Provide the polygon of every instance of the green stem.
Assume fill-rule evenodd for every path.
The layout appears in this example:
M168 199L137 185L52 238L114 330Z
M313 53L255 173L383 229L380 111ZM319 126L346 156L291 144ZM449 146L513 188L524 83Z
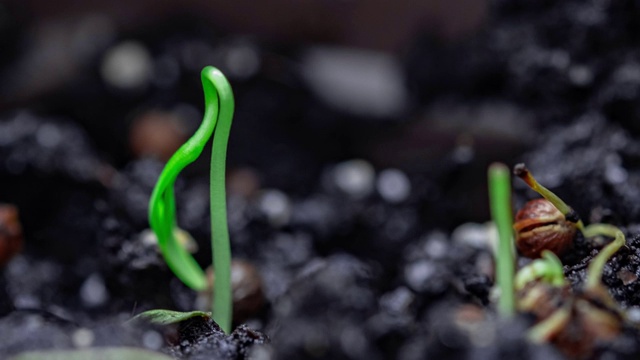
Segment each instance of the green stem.
M227 333L231 331L232 313L231 259L231 254L227 220L226 197L226 178L225 174L227 145L234 111L234 99L230 84L220 71L212 67L208 67L203 70L203 83L206 76L216 86L209 90L205 85L205 93L216 90L220 99L219 120L215 133L213 141L210 171L210 206L211 220L212 254L215 278L213 293L213 317L223 330Z
M152 194L149 205L149 222L158 239L159 248L169 267L179 279L192 289L203 290L207 288L206 276L196 261L176 239L175 232L177 228L174 184L180 171L199 157L210 137L214 135L211 163L210 196L213 258L215 277L213 301L213 318L227 334L231 328L232 304L231 277L230 269L231 257L227 224L225 182L226 150L234 109L234 100L230 85L222 73L215 68L209 66L202 70L201 77L205 99L205 112L202 124L191 138L171 157L160 176Z
M592 261L589 266L587 272L587 278L585 286L585 289L597 289L601 284L601 279L606 262L623 246L625 245L625 236L617 227L607 224L593 224L586 227L583 231L583 235L587 238L598 236L605 236L615 238L612 242L605 246Z
M515 313L514 278L514 257L512 224L511 193L510 173L508 168L504 164L494 163L489 168L488 176L490 204L492 217L498 231L499 239L497 258L497 271L496 275L497 281L500 291L500 297L498 305L498 309L501 315L505 317L512 317Z

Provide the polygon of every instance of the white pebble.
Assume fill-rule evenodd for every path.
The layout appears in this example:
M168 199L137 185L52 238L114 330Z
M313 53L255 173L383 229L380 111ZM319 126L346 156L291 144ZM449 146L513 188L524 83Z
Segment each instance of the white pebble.
M258 70L260 66L260 59L256 48L248 44L237 44L237 45L230 47L227 52L225 58L225 64L227 69L232 76L243 79L253 76Z
M262 193L258 201L258 206L260 210L267 218L270 224L277 227L285 225L289 222L291 215L291 204L289 199L286 194L278 190L264 190Z
M377 181L377 189L382 198L391 203L398 203L407 199L411 191L411 185L409 180L405 174L401 171L396 169L387 169L380 172Z
M325 101L337 108L355 114L373 117L381 117L394 116L400 114L405 110L408 103L408 94L404 81L402 65L396 57L385 53L341 48L315 47L308 51L303 57L301 66L302 76L316 94Z
M81 328L77 330L72 334L72 341L75 347L80 348L85 348L89 347L93 344L95 337L94 333L90 330L85 328Z
M425 243L424 248L426 254L432 259L439 259L443 258L447 255L449 251L449 247L447 243L447 239L445 235L441 233L437 233L432 235L429 240Z
M426 260L422 260L417 262L412 263L405 266L405 277L406 281L410 288L416 291L421 291L426 288L426 284L436 273L436 266L431 262Z
M456 228L452 233L451 237L454 243L469 246L478 249L489 249L491 246L491 228L488 224L468 223L464 223Z
M366 197L373 191L375 179L375 172L372 166L367 162L363 160L349 160L336 165L333 171L333 180L338 189L355 199L360 199Z
M605 169L605 177L608 183L613 185L620 184L625 182L628 176L627 171L623 167L615 165L607 165Z
M626 310L625 314L627 319L631 322L637 325L640 324L640 308L636 307L631 307Z
M100 306L106 303L109 297L109 295L103 280L99 274L93 274L88 277L82 285L80 289L80 296L85 305L89 307L95 307Z
M128 90L141 88L147 85L150 79L152 72L152 60L150 54L142 44L128 40L112 48L106 53L101 66L101 74L105 82L112 86L122 89Z
M151 330L144 332L142 339L142 342L144 346L145 347L152 350L156 350L160 349L163 345L164 344L164 340L162 336L158 332Z

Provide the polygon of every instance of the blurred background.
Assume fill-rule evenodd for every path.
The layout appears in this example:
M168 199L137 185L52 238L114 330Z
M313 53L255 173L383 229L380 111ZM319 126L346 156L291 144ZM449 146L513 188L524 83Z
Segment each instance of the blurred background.
M23 111L80 123L104 158L117 168L148 151L166 159L199 124L202 110L199 70L208 64L218 67L229 77L236 93L237 113L229 153L231 166L252 166L264 174L265 185L306 193L325 163L363 157L377 167L398 167L418 173L432 172L443 165L437 161L446 155L469 162L473 154L471 145L479 141L472 132L492 124L469 125L467 112L478 109L457 109L447 120L439 116L454 109L450 101L431 108L425 106L441 90L456 89L455 78L465 51L461 50L486 27L488 8L486 1L406 1L392 4L382 1L278 1L270 3L206 1L167 2L95 1L89 2L5 1L0 4L0 112L6 116ZM462 183L462 197L475 193ZM499 113L512 111L499 105ZM484 206L476 208L485 215Z
M148 230L147 203L164 163L200 125L204 105L199 71L209 64L221 69L233 86L236 108L227 159L228 220L234 258L251 260L264 280L264 302L257 304L251 325L270 335L280 359L302 358L297 351L316 351L325 358L446 358L441 350L452 346L449 313L440 307L471 300L487 306L494 275L489 240L486 169L495 160L511 165L524 160L540 181L558 194L589 222L607 222L635 227L640 216L640 141L640 3L636 0L406 0L391 2L378 0L170 1L77 1L7 0L0 2L0 203L11 203L14 228L24 228L24 249L0 276L0 315L24 308L41 308L79 319L134 313L149 308L193 309L197 299L167 269ZM201 265L210 263L208 184L210 148L182 173L176 183L178 224L194 238L190 245ZM0 318L0 338L28 339L13 324ZM514 209L533 196L520 181L515 181ZM22 232L17 245L0 262L21 251ZM477 334L492 334L481 324ZM400 349L408 356L393 357Z
M229 77L236 93L237 109L229 152L229 167L250 167L260 172L262 185L304 195L314 189L325 165L361 158L378 170L391 168L410 173L424 199L435 208L424 212L448 214L424 219L446 227L466 221L488 219L485 192L485 169L494 159L511 163L534 143L537 135L550 124L569 122L592 106L636 132L639 127L633 123L637 65L633 60L638 28L631 19L638 9L632 1L565 2L440 0L398 2L347 0L278 0L270 3L206 1L162 2L152 1L6 1L0 3L0 112L5 120L25 111L79 124L105 161L119 170L133 159L151 154L165 160L199 125L203 106L198 72L206 65L215 65Z

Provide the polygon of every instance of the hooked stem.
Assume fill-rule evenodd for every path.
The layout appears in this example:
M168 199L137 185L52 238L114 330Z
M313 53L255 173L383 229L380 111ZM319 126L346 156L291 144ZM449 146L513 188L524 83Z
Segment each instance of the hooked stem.
M565 217L569 221L575 223L578 229L582 231L584 227L583 223L578 214L568 205L561 199L551 191L537 182L537 181L522 162L514 167L513 173L524 181L528 186L554 205Z

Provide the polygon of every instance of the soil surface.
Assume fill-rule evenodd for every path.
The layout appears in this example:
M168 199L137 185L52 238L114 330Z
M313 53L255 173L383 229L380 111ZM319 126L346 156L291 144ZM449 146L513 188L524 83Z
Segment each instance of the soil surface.
M0 118L0 203L15 206L20 218L0 217L0 354L9 357L30 350L80 349L111 346L139 347L181 359L602 359L636 359L640 354L640 105L639 4L630 0L608 1L494 1L488 21L475 36L452 43L421 34L401 58L399 83L408 85L403 107L388 106L375 115L359 108L332 103L303 72L314 45L270 43L219 33L205 21L120 33L81 65L72 82L3 112ZM604 266L603 283L615 301L610 305L583 292L587 266L604 244L578 236L570 253L561 258L569 285L558 304L579 303L617 316L615 337L597 337L582 349L564 335L538 345L526 340L536 316L522 312L511 319L500 319L495 310L494 265L485 178L487 166L494 161L525 162L538 180L572 205L586 223L610 223L623 229L628 243ZM238 287L251 290L236 305L234 332L225 335L211 319L199 317L168 327L127 323L132 316L149 309L207 310L208 299L184 286L167 268L148 229L147 210L149 197L168 155L198 127L201 117L200 68L213 63L228 74L234 89L237 107L228 153L228 212L233 256L247 266ZM178 225L191 235L196 258L205 268L210 262L207 148L202 158L186 169L176 183ZM158 73L141 78L110 76L104 65L116 47ZM514 207L538 196L515 178ZM589 319L579 318L577 304L567 329L583 335ZM258 62L229 66L225 59L239 52ZM21 59L3 58L0 67ZM519 258L520 267L531 260Z

